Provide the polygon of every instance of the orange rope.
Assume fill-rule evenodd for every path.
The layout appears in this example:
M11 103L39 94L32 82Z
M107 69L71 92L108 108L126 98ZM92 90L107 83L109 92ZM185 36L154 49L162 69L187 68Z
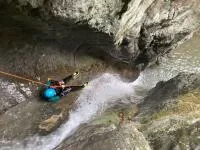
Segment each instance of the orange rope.
M46 86L48 86L50 85L48 85L38 81L36 81L22 77L8 73L1 71L0 72L0 73L6 75L20 79L24 80L38 84ZM49 86L51 87L55 88L57 87L61 87L63 86Z

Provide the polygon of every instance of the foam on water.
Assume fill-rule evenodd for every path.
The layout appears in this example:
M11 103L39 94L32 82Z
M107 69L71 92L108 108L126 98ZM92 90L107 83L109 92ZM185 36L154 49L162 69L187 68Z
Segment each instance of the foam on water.
M95 117L103 112L108 108L119 103L130 103L142 98L143 98L144 92L138 94L137 91L139 89L151 88L155 84L147 84L150 79L151 75L149 71L146 71L141 74L137 80L131 83L123 82L118 75L115 75L107 73L104 74L90 82L88 86L84 88L76 102L76 109L72 110L69 116L69 120L54 132L47 136L41 136L37 135L28 138L23 141L1 141L1 149L4 150L10 149L21 150L32 150L34 147L34 150L49 150L54 148L59 145L62 141L74 132L81 124L86 123ZM133 96L135 98L129 98Z
M200 72L199 59L194 57L192 58L185 56L181 60L176 57L178 55L174 55L174 57L170 59L166 59L161 65L154 68L147 69L141 73L137 80L131 83L124 82L120 79L118 75L114 75L106 73L90 82L88 87L84 88L76 102L76 108L70 112L69 120L60 127L54 132L46 136L41 136L37 135L28 138L23 141L10 141L12 142L5 141L1 141L1 150L9 150L13 149L18 150L50 150L54 148L60 144L63 140L75 132L78 127L82 124L88 122L96 116L101 114L103 112L108 108L118 103L128 103L135 102L141 99L145 94L145 92L155 86L157 82L163 80L167 80L173 77L182 71L192 72ZM190 60L190 64L186 62ZM140 92L137 90L140 89Z
M1 149L26 149L26 150L31 149L40 150L46 150L53 149L67 137L76 130L80 124L88 122L88 121L108 108L112 106L118 102L126 102L127 104L127 97L130 97L130 95L134 94L134 85L130 83L123 82L119 77L119 76L106 73L90 82L90 84L84 89L79 97L76 102L76 108L70 113L69 120L54 132L51 134L47 136L42 137L36 135L33 137L28 138L23 141L20 142L14 141L11 143L6 143ZM9 146L6 148L6 144L7 145Z

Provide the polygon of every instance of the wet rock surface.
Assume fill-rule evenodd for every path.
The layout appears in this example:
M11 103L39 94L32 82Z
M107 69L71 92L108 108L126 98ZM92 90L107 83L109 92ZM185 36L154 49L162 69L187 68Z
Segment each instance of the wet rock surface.
M200 99L199 90L200 86L199 81L200 74L194 74L182 73L177 76L165 82L158 83L156 87L151 90L143 103L138 105L136 104L127 106L110 108L109 110L89 123L81 126L73 135L69 137L60 145L55 149L97 149L101 150L106 149L153 149L157 150L180 149L198 149L200 145L198 136L199 134Z
M78 130L73 136L66 140L63 144L56 148L58 150L67 149L71 150L78 149L76 150L82 149L89 150L98 149L96 150L115 149L140 149L149 150L151 149L148 143L140 132L135 128L134 124L129 123L118 128L114 125L113 124L109 126L101 125L96 125L83 127Z
M157 83L156 87L151 90L150 91L148 95L144 100L144 102L140 104L140 111L141 113L146 115L150 115L155 112L157 112L165 107L170 104L177 103L176 98L179 96L184 94L188 92L196 89L200 89L200 74L180 73L179 75L165 82L163 81Z
M200 94L200 74L192 74L182 73L177 76L173 78L166 82L162 82L158 83L156 87L150 91L149 95L145 98L143 103L139 105L139 115L134 118L141 123L140 130L145 136L150 143L150 146L154 149L167 149L199 149L199 138L198 140L200 121L200 110Z
M96 149L100 150L109 149L144 149L146 150L151 149L148 143L142 134L137 130L136 125L135 123L131 122L131 117L133 117L137 111L137 106L135 105L124 105L120 107L118 106L113 106L115 107L109 109L104 113L101 116L97 117L89 123L81 125L81 127L71 136L65 140L64 140L62 144L55 148L59 150L64 149Z
M69 82L70 85L80 85L95 78L105 72L117 73L124 77L126 81L134 81L140 72L132 69L137 65L141 69L153 62L158 61L159 57L167 53L186 39L199 27L199 1L195 0L189 1L169 1L151 0L143 1L139 0L131 1L105 1L99 2L91 0L89 1L47 1L39 0L35 1L25 0L7 1L0 1L0 18L1 22L0 27L0 64L1 70L12 73L35 80L46 81L48 77L59 80L69 75L78 70L80 73L79 77ZM111 108L97 118L83 125L72 135L63 141L56 149L159 149L199 149L199 125L200 107L199 103L200 99L200 78L199 74L193 74L183 73L168 81L159 82L149 93L139 105L135 101L134 105L129 98L127 98L130 103L127 107L122 104L115 108ZM14 140L22 141L28 137L39 134L39 140L42 137L52 137L51 133L56 130L69 119L70 111L74 109L74 103L77 99L81 91L72 93L56 103L48 103L40 99L38 94L41 89L38 85L3 76L0 80L0 135L1 143ZM35 141L37 146L44 141ZM100 30L110 34L109 35L98 31ZM92 29L88 27L87 23L94 28ZM189 52L191 49L186 46Z
M5 8L0 11L1 15L0 34L1 39L0 44L0 63L1 71L7 72L38 81L39 80L44 83L49 78L57 80L60 80L76 71L79 71L79 77L69 82L69 85L80 85L95 78L98 75L107 72L119 73L123 76L133 80L138 76L139 72L137 71L133 71L131 67L117 61L109 56L109 51L111 51L115 48L111 37L105 34L89 28L87 25L78 25L71 22L64 22L58 19L46 21L37 18L24 16L15 9L5 9ZM36 84L11 77L6 76L1 74L1 84L0 88L1 92L0 107L0 127L1 139L6 141L7 140L23 139L34 134L47 135L56 129L68 119L69 112L73 107L73 105L78 96L81 91L71 93L57 103L48 103L40 99L39 93L42 88L43 87Z

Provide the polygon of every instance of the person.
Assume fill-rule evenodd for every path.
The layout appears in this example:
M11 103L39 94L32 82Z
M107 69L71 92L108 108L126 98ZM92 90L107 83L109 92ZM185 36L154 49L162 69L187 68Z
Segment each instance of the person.
M60 100L62 96L63 97L66 96L68 93L82 89L89 83L87 81L85 84L78 86L66 86L66 83L70 80L76 78L79 73L77 72L76 72L71 75L67 77L60 81L52 80L50 80L48 79L46 86L42 93L42 98L47 101L52 102L56 102Z

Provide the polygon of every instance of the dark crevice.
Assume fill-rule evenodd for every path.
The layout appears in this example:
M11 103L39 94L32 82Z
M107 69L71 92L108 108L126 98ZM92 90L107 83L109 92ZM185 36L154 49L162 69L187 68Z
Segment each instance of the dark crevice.
M122 1L124 4L121 10L117 15L119 16L119 19L121 19L122 15L126 12L128 8L128 4L129 4L131 0L122 0Z

